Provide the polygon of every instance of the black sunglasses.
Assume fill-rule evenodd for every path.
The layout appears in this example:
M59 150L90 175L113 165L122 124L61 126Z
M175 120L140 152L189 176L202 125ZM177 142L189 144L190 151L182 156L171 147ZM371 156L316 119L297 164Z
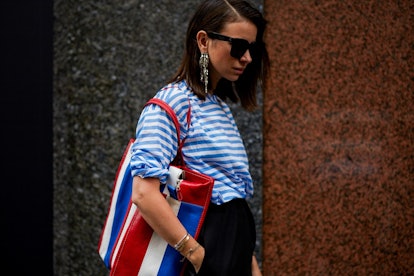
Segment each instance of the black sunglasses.
M230 55L235 58L240 59L244 54L248 49L251 55L253 59L255 55L257 50L257 47L255 42L249 43L247 40L238 38L233 38L214 32L208 32L207 35L211 38L229 42L231 44L231 48Z

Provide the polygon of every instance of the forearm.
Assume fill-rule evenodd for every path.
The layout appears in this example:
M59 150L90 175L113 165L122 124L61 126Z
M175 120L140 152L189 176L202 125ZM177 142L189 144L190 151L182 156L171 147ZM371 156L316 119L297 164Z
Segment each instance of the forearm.
M142 216L155 232L177 250L192 263L198 272L204 257L204 248L200 246L196 240L190 235L187 236L187 231L181 223L164 197L160 192L160 183L158 179L154 178L148 178L144 179L139 177L134 177L132 193L132 202L136 204L141 213Z
M176 243L186 234L186 230L180 222L167 202L159 189L160 185L159 180L155 178L148 178L144 179L139 177L135 177L133 183L132 198L132 202L136 204L146 222L151 226L154 231L171 245Z

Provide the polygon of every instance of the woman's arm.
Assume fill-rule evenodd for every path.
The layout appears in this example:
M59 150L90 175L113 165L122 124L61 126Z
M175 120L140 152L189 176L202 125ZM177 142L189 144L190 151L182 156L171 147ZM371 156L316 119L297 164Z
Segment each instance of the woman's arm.
M143 178L136 176L133 180L132 194L131 199L133 203L137 206L146 222L151 226L153 230L173 247L187 234L187 231L176 216L160 191L160 183L158 178ZM190 236L190 238L184 245L180 251L182 255L188 258L195 268L197 272L201 266L204 256L204 248L200 247L192 253L188 254L189 250L196 248L198 244L194 238Z

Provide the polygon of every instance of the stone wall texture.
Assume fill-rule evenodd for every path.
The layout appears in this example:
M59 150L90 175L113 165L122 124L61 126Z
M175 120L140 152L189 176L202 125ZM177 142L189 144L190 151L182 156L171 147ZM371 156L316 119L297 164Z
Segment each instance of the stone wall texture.
M271 78L264 93L263 130L264 149L263 174L263 267L265 275L414 275L414 56L414 2L409 0L397 1L279 1L267 0L264 6L265 14L270 22L267 38L272 62Z
M200 0L157 0L153 1L141 0L94 1L90 0L54 0L54 86L53 103L54 177L54 275L107 275L107 271L97 253L98 242L108 207L116 170L127 141L134 135L136 122L144 104L170 78L177 68L182 56L184 40L188 21ZM250 203L255 217L258 236L256 253L261 261L261 245L262 203L261 199L262 175L262 109L249 114L235 105L231 106L248 152L252 175L255 181L256 196ZM262 9L262 2L257 0L252 2Z

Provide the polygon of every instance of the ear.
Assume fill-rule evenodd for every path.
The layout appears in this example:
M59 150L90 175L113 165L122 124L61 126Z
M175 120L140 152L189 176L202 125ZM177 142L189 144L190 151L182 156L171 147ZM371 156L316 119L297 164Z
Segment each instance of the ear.
M203 30L202 30L197 33L196 38L199 49L201 53L206 53L208 46L207 48L208 37L207 33Z

